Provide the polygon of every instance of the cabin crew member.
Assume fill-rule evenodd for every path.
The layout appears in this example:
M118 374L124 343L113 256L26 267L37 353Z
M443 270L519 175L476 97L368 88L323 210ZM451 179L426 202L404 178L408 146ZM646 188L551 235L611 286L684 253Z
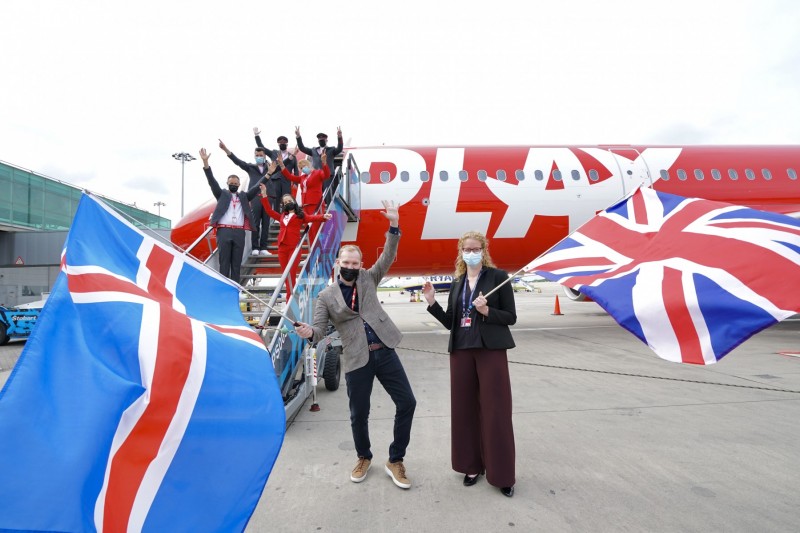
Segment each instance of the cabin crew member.
M403 336L379 303L377 285L386 274L395 258L400 235L398 208L385 200L383 215L391 222L383 251L375 264L369 269L363 269L362 255L358 246L346 245L341 248L336 262L340 269L338 282L331 285L321 291L316 303L313 326L303 323L295 328L301 337L319 341L325 334L329 319L339 332L343 346L342 357L349 401L351 425L358 460L351 474L351 481L358 483L365 479L373 458L368 429L368 417L370 409L370 395L376 377L395 403L394 439L389 448L389 459L383 467L397 487L408 489L412 485L406 474L403 461L410 438L410 433L416 402L404 369L394 349Z
M265 149L268 156L274 161L276 161L280 158L283 162L285 167L289 169L291 172L296 174L298 170L296 157L292 152L288 150L288 138L282 135L277 138L278 150L272 150L264 146L260 137L260 130L256 127L253 128L256 144L257 146Z
M301 171L301 175L297 175L293 174L278 161L281 166L283 176L289 181L298 184L297 200L307 217L319 213L325 212L326 207L323 201L323 184L325 176L329 175L327 163L327 154L323 153L321 157L322 168L317 170L313 169L310 163L306 158L298 163ZM313 223L309 230L309 242L313 244L320 227L319 223Z
M251 256L268 256L272 254L267 250L268 242L268 230L270 221L269 216L264 213L260 200L260 190L257 183L266 178L268 166L266 149L257 147L254 151L255 163L247 163L235 156L220 139L219 146L226 154L232 162L248 173L249 179L249 190L256 189L257 197L253 198L250 204L250 208L252 215L253 226L251 232L251 241L252 247Z
M262 189L262 203L265 210L273 219L279 221L280 229L277 241L278 245L278 257L281 268L285 270L295 250L301 239L301 227L304 223L311 222L322 223L332 218L331 214L317 215L304 213L292 196L288 194L283 196L281 213L274 211L265 196L265 187L263 183L259 185ZM291 296L296 279L299 262L301 257L298 252L286 279L286 289L287 299Z
M318 133L317 136L319 147L309 148L304 145L302 139L299 126L295 130L297 145L300 151L310 156L312 160L312 165L314 169L322 169L322 163L321 158L323 153L327 155L329 171L323 182L323 187L326 192L325 197L325 203L330 204L333 193L333 191L329 189L335 170L334 166L335 156L343 151L343 141L341 128L337 126L337 138L338 140L336 148L327 146L328 135L324 133Z
M298 162L296 156L288 150L288 138L282 135L277 138L278 150L272 150L264 146L260 137L260 130L255 126L253 130L257 146L264 149L268 157L275 161L281 161L285 167L295 174L298 172ZM270 200L270 205L275 211L280 213L283 195L292 194L292 188L291 184L282 174L280 170L276 168L272 173L268 173L267 180L267 193Z
M484 471L489 484L500 488L502 495L513 497L515 480L515 447L512 420L512 399L506 350L515 346L509 327L517 321L512 284L507 283L487 297L482 296L509 279L507 273L494 267L488 249L488 240L480 232L467 232L459 240L454 279L451 283L446 312L435 300L435 290L429 281L423 286L423 294L429 305L427 310L451 332L449 340L451 395L451 453L452 469L465 475L463 482L464 486L473 486Z
M217 201L217 205L210 218L210 223L216 230L216 237L219 254L219 267L220 273L237 283L240 283L240 271L244 251L245 231L252 227L252 216L250 208L250 201L258 195L259 189L258 184L246 192L239 191L240 181L238 176L230 175L227 180L227 189L223 190L216 181L208 163L210 155L203 147L200 154L205 174L212 192Z

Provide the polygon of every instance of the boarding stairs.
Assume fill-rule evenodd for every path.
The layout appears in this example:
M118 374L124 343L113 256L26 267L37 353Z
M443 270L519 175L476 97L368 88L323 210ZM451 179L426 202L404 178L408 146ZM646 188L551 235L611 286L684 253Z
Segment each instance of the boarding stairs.
M241 274L243 293L240 303L244 317L260 334L270 352L285 406L287 424L291 422L308 397L315 392L317 363L327 371L335 368L336 387L331 387L326 376L326 388L333 390L338 387L340 370L338 356L341 352L341 343L336 345L338 335L334 332L314 347L306 340L299 337L294 330L294 322L313 323L314 303L320 291L328 285L332 277L335 258L344 235L355 236L360 214L360 174L352 157L348 157L345 173L339 165L329 190L325 192L327 211L334 217L322 225L313 243L309 242L307 230L294 253L302 257L293 293L287 301L281 294L289 271L280 269L277 253L278 224L270 224L268 244L269 256L250 256L250 242L246 242ZM208 246L211 253L204 263L213 267L217 253L212 237L213 228L208 227L184 253L188 254L198 246ZM319 362L316 354L321 351Z

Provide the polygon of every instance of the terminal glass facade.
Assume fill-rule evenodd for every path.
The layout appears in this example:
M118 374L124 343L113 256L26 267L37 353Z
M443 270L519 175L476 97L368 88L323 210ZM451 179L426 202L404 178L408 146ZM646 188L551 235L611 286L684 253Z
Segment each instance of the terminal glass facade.
M68 230L82 194L82 189L5 163L0 162L0 224L40 230ZM105 198L98 195L102 200L133 219L152 229L168 229L172 226L170 220L129 205Z

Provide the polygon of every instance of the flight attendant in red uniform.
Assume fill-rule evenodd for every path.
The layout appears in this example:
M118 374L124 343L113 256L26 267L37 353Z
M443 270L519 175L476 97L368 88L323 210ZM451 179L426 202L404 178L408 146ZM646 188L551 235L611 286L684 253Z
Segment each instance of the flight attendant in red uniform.
M295 175L285 168L282 160L278 159L282 174L290 181L297 184L297 201L306 216L325 212L325 205L323 201L323 182L328 176L330 172L327 163L327 154L323 153L321 157L322 168L314 170L309 160L299 160L298 165L301 175ZM319 229L319 224L312 224L309 230L310 241L312 244Z
M275 220L279 222L280 228L277 240L278 244L278 257L281 268L285 270L294 251L301 239L301 226L307 222L315 222L322 223L332 218L332 214L316 215L312 214L306 215L291 195L282 196L282 213L274 212L265 194L262 198L262 204L265 210ZM300 259L299 252L286 279L287 297L291 294L297 277L297 272ZM260 186L265 189L263 182Z

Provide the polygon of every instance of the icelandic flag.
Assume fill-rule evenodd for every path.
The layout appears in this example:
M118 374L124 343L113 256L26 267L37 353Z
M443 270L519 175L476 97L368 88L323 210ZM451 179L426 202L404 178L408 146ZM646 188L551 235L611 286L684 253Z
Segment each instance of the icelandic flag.
M527 267L546 278L576 289L595 300L621 325L651 347L660 357L672 361L696 364L713 364L757 332L800 311L800 221L787 216L703 199L689 199L648 189L639 189L629 197L600 213Z
M271 359L259 336L246 325L239 310L237 286L140 232L99 201L83 195L62 254L61 271L37 325L0 396L0 530L75 531L243 531L256 506L283 441L285 426L284 409Z

